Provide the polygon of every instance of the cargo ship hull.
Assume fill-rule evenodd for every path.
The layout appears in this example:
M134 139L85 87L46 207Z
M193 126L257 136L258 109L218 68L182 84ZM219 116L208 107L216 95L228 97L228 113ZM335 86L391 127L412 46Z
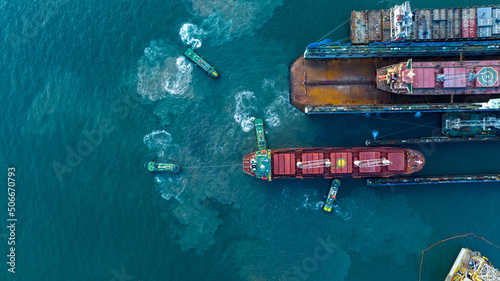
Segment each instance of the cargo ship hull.
M312 178L321 177L325 178L344 177L352 177L356 178L367 177L387 177L414 173L422 169L425 162L424 158L420 152L408 149L393 148L387 147L368 148L362 147L355 147L351 148L293 148L257 151L248 155L243 158L243 171L248 174L261 179L269 180L279 178Z

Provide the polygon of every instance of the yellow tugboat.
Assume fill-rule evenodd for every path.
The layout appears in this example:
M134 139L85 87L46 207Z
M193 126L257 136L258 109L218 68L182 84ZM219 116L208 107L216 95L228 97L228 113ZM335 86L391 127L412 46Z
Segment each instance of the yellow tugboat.
M331 183L331 187L327 198L323 207L326 212L331 212L336 200L336 195L340 186L340 180L336 179L333 179Z

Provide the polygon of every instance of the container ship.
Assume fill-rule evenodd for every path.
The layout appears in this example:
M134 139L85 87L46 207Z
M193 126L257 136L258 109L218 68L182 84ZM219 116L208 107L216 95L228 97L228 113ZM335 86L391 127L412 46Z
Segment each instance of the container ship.
M290 103L307 114L342 113L419 112L496 111L500 110L500 94L496 86L489 81L498 77L496 66L476 65L478 61L495 64L500 59L500 6L464 8L411 10L409 4L406 3L388 10L376 11L351 12L351 43L343 46L330 40L310 44L303 55L290 65ZM412 94L404 94L392 90L390 86L378 88L377 74L379 70L408 64L411 59L417 65L436 64L432 68L436 71L434 84L425 81L425 77L412 85L426 88L411 87ZM441 18L442 10L447 17ZM429 75L432 71L425 71L425 75ZM479 74L480 68L484 68L483 73ZM473 65L460 67L468 63Z
M278 178L308 178L321 177L325 178L350 177L358 178L365 177L386 177L411 174L417 172L422 169L425 161L423 155L418 151L407 149L384 147L354 147L352 148L294 148L263 150L252 153L243 158L243 171L252 176L265 180L270 180Z
M500 6L496 5L477 7L451 8L437 9L411 9L409 1L390 9L367 11L353 11L351 14L351 42L354 44L365 44L373 42L393 42L410 41L414 42L437 41L443 41L450 40L454 41L465 40L494 40L499 38L500 34Z

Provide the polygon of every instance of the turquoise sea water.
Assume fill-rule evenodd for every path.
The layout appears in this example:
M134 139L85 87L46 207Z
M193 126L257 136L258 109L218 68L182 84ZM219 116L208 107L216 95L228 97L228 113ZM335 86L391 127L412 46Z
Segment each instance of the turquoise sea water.
M421 251L441 239L472 232L500 245L499 184L461 184L376 188L366 187L364 179L342 179L337 212L328 214L319 209L329 189L328 179L260 181L241 172L241 158L256 149L251 118L264 117L269 147L360 146L377 131L379 138L403 138L430 135L440 126L440 114L403 114L308 116L288 105L288 65L302 54L307 44L319 40L347 19L352 9L386 9L399 1L249 1L221 0L161 1L1 1L0 6L3 42L0 55L2 70L1 153L3 191L0 197L0 280L393 280L418 280ZM421 175L500 172L498 143L412 146L425 154L427 161ZM421 280L443 280L462 246L481 252L500 268L500 250L480 240L468 237L449 241L425 253ZM8 273L7 167L16 168L16 274ZM215 81L181 57L186 45L196 46L199 53L218 68L222 77ZM174 176L149 174L142 166L149 159L177 160L183 167L182 173ZM425 1L411 3L416 9L498 4L490 1ZM347 25L327 36L333 39L348 41Z

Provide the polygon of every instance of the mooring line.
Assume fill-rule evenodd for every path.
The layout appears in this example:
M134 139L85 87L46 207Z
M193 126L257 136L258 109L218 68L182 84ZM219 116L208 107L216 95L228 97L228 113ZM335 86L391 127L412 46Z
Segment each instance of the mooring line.
M386 118L374 116L369 116L361 114L357 114L360 116L362 116L377 119L389 121L406 124L413 125L414 125L418 127L424 127L435 128L440 129L440 127L431 126L427 126L427 124L429 124L437 122L442 122L440 121L433 121L426 124L421 124L409 122L397 120Z
M319 42L324 39L329 35L337 30L343 26L347 23L348 23L350 19L349 18L343 22L339 25L333 29L328 33L320 39L315 42Z
M396 134L406 131L412 130L419 127L428 127L427 125L437 122L439 121L431 121L433 122L426 123L422 125L415 126L410 128L401 130L393 133L383 135L378 137L379 138L381 138ZM436 126L435 128L437 128Z
M230 164L226 165L204 165L196 166L182 167L182 169L187 169L198 168L196 169L203 168L216 168L227 167L231 167L242 166L242 164Z

